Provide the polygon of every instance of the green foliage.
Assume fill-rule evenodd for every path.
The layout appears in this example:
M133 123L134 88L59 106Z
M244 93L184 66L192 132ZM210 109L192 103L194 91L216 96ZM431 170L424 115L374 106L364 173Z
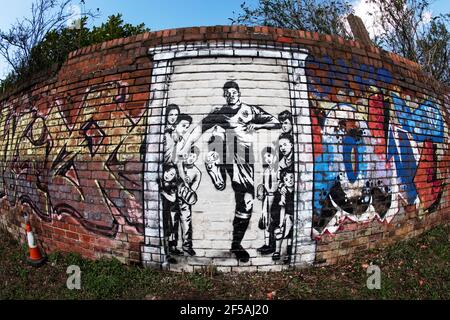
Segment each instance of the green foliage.
M321 1L313 0L260 0L256 8L249 7L244 1L241 5L242 12L235 18L230 18L233 24L256 25L263 25L267 26L303 30L317 32L325 34L332 34L341 36L348 39L350 35L346 29L343 17L345 17L353 11L351 6L346 0L325 0Z
M109 16L108 21L99 27L94 27L90 33L88 39L91 44L110 40L135 35L149 31L149 29L145 27L144 23L134 26L130 24L124 22L121 14Z
M51 68L55 66L59 67L66 60L69 53L80 48L91 45L118 38L127 37L149 31L143 23L135 26L124 22L121 14L118 14L109 16L107 21L99 26L95 26L91 29L87 27L87 17L83 17L79 24L79 28L65 28L49 31L41 42L32 48L29 60L26 64L19 66L16 71L12 71L0 84L0 93L20 82L29 78L34 74Z
M424 18L431 12L430 6L431 0L365 0L377 9L369 13L375 18L374 23L377 29L381 30L380 34L373 36L372 41L381 48L396 53L421 65L423 69L436 79L450 86L450 33L448 28L450 17L450 13L432 17L431 21L427 24ZM341 36L348 39L353 37L346 27L345 20L348 15L354 12L351 4L345 0L260 0L255 7L251 7L244 2L241 5L241 10L236 18L230 18L233 24L258 25L303 30Z

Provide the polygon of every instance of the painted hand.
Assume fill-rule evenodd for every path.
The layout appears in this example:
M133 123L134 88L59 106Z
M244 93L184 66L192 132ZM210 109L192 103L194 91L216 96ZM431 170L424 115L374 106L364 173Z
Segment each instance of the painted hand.
M250 133L256 130L257 128L258 127L254 124L252 123L248 123L244 126L244 130Z

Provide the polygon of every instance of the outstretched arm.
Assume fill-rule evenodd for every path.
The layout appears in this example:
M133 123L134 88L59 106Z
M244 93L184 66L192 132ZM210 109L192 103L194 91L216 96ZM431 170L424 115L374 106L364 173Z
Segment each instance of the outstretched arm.
M178 173L181 180L186 184L187 184L185 172L184 171L183 160L179 159L178 158L177 165Z
M251 123L247 124L246 129L248 131L264 129L269 130L273 129L277 129L281 128L281 124L279 123L277 119L273 118L274 120L267 123L259 124L254 123L256 124Z
M248 131L258 130L263 129L269 130L273 129L277 129L281 128L281 124L278 120L277 118L263 110L262 108L258 107L253 107L254 109L253 108L255 115L253 122L247 124L246 129Z
M186 157L190 150L192 146L202 135L206 131L214 127L218 124L223 124L225 121L223 115L213 112L212 112L200 121L191 131L187 136L186 141L183 147L182 147L180 156Z
M193 182L191 188L193 191L197 191L198 188L201 180L201 173L199 169L197 173L198 174L196 174Z
M201 136L203 132L202 129L202 123L199 123L190 133L185 141L184 145L178 150L178 155L177 153L178 161L184 161L189 153L192 146Z

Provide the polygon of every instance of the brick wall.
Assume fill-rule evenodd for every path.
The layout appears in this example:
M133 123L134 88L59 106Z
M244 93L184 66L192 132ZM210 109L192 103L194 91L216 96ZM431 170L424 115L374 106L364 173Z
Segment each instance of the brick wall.
M390 53L332 36L307 32L263 27L217 26L158 31L87 47L70 54L67 61L57 73L44 79L34 79L0 98L1 159L0 164L0 223L12 233L23 238L23 212L31 213L33 229L46 252L57 250L78 252L87 257L115 256L124 262L191 271L213 264L223 271L281 270L293 266L330 264L351 257L353 253L415 236L435 225L449 222L448 88L423 74L416 64ZM271 250L257 251L264 244L273 244L281 259ZM180 154L194 154L192 162L178 158ZM263 228L259 223L262 216L273 223ZM237 139L238 150L229 148L230 139ZM226 100L233 94L239 95L239 101ZM176 175L173 180L163 173L172 171ZM274 159L268 166L267 152ZM272 175L272 191L267 180ZM224 88L232 80L232 87Z

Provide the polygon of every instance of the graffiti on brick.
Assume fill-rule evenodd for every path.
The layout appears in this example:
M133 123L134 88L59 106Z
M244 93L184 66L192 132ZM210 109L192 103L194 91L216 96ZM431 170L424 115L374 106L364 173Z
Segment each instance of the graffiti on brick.
M419 211L419 216L436 210L442 195L444 184L443 179L439 178L437 166L439 145L444 142L444 124L439 105L427 99L422 100L375 87L376 81L385 81L379 77L390 77L385 71L371 68L369 75L374 81L362 81L356 76L346 75L346 81L357 81L357 85L349 83L348 87L324 89L320 80L310 83L311 117L313 128L314 170L313 205L313 238L318 238L323 232L335 233L345 221L364 222L375 219L388 222L405 206L414 206ZM315 100L319 97L326 97L325 101ZM331 72L337 72L337 65Z
M61 219L64 214L72 216L88 230L98 234L111 237L115 236L121 226L131 226L139 233L143 233L142 200L142 179L143 163L140 151L142 142L145 112L143 104L137 113L136 107L128 107L129 94L126 82L110 82L89 87L79 102L75 102L72 96L52 98L44 97L34 100L30 98L28 104L14 107L3 108L1 112L0 129L3 136L0 142L2 162L0 185L0 193L12 207L20 203L29 206L42 220L49 222L55 219Z

